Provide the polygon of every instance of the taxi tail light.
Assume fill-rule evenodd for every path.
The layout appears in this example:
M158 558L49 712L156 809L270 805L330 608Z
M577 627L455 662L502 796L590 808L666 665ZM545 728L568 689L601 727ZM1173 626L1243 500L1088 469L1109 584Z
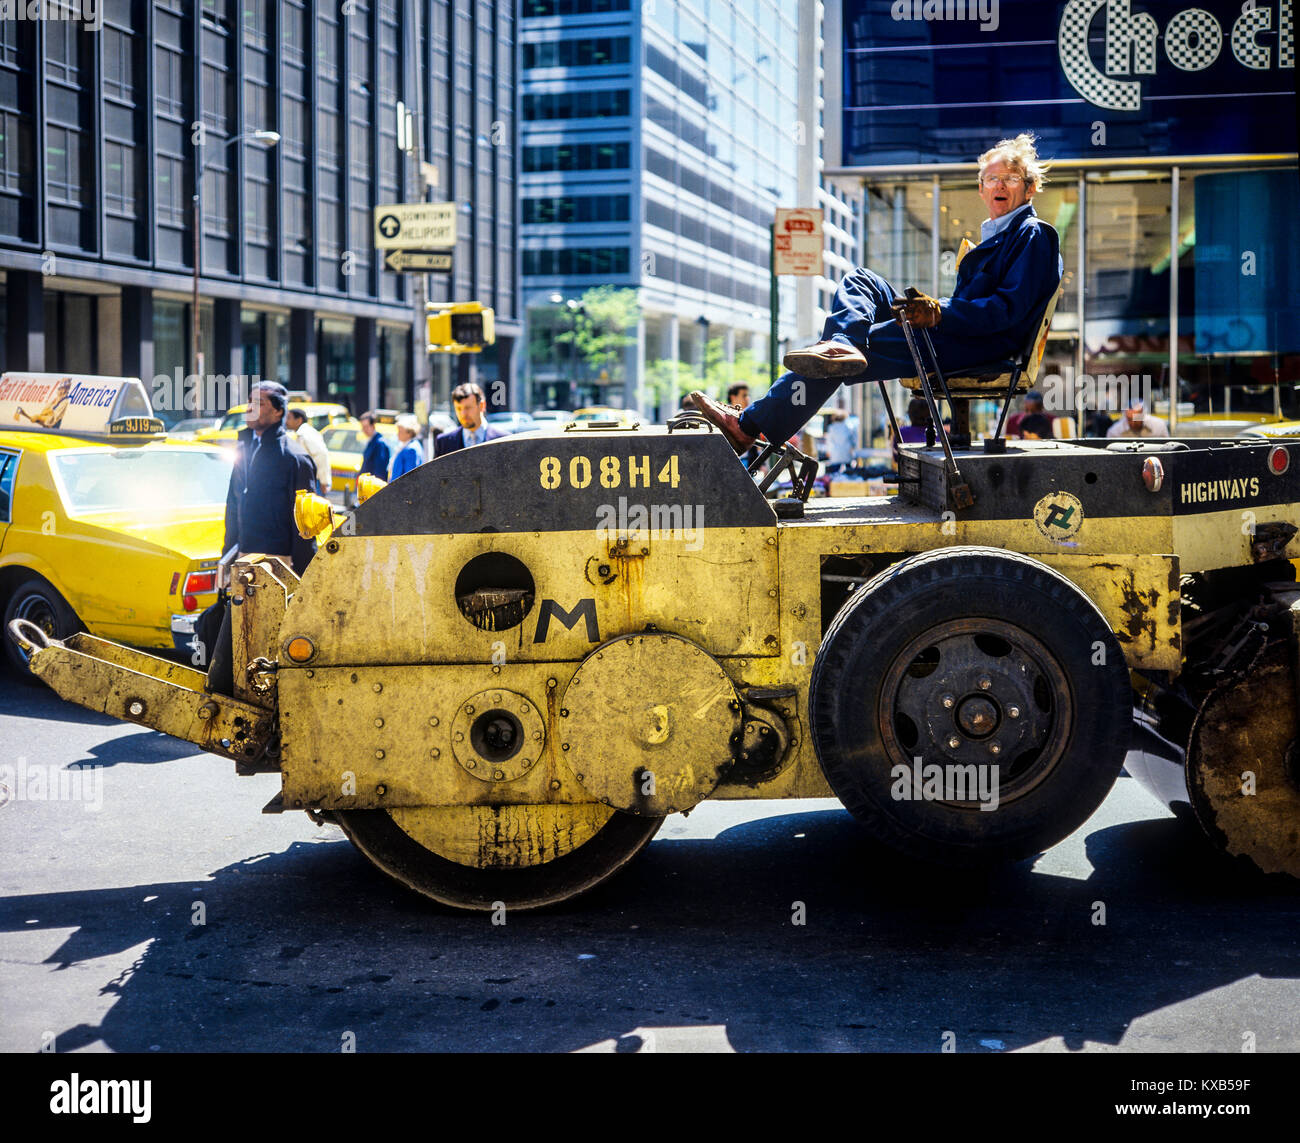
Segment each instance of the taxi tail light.
M198 601L196 596L201 593L209 593L217 590L217 572L212 570L197 572L191 572L186 577L182 602L183 607L186 612L192 612L198 609Z

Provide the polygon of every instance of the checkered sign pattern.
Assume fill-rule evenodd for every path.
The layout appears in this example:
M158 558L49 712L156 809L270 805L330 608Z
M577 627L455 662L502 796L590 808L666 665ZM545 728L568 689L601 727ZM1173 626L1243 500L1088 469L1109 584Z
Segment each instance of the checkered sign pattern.
M1198 8L1189 8L1177 14L1168 24L1165 34L1165 49L1170 62L1180 69L1191 72L1203 70L1215 62L1221 51L1223 40L1222 28L1215 17L1208 11Z

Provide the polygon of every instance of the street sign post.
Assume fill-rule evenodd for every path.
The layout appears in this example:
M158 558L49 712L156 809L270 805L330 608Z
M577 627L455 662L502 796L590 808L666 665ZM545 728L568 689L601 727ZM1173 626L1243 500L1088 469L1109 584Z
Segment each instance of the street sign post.
M776 266L775 271L778 275L805 276L820 276L823 270L823 211L819 209L777 209L775 241Z
M456 228L457 205L453 202L438 203L412 203L379 205L374 208L374 239L376 248L382 250L408 250L425 251L456 246Z
M774 385L778 377L779 296L778 275L803 276L820 276L823 272L823 210L808 208L778 208L775 213L775 220L770 230L770 382Z
M448 274L453 271L453 253L449 251L390 250L385 257L387 267L398 272L435 273Z

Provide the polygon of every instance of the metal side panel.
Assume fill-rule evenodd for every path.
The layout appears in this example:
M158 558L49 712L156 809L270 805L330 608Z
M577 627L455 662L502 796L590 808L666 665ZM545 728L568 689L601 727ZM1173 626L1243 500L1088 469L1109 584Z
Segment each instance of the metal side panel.
M46 646L34 648L30 662L31 672L67 700L119 719L143 725L192 743L207 752L248 763L262 757L275 732L274 718L267 712L225 696L208 694L202 689L207 677L192 669L86 635L77 635L64 642L49 640Z

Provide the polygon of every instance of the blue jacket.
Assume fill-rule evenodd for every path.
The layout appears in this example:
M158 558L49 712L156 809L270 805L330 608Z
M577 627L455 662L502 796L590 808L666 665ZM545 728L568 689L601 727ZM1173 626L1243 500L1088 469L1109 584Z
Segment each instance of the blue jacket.
M462 426L448 432L438 435L434 442L434 458L465 448L464 431ZM490 425L486 425L485 442L498 439L509 434Z
M1020 351L1036 330L1044 308L1060 282L1060 239L1052 226L1038 218L1031 204L1010 227L968 251L960 265L952 298L942 301L942 318L935 332L936 349L942 341L954 357L966 357L965 350L972 350L971 361L1013 356Z
M223 552L237 544L242 553L258 553L290 557L295 572L301 575L316 549L315 540L303 540L299 535L294 520L295 492L300 489L317 491L315 464L298 443L290 438L282 424L265 431L249 465L248 461L254 434L248 428L240 432L238 449L227 498Z
M424 462L423 451L418 439L412 439L404 444L400 444L393 457L389 479L394 480L416 467Z
M384 480L388 479L390 460L390 449L388 444L381 433L376 431L367 443L363 453L359 474L370 473Z

